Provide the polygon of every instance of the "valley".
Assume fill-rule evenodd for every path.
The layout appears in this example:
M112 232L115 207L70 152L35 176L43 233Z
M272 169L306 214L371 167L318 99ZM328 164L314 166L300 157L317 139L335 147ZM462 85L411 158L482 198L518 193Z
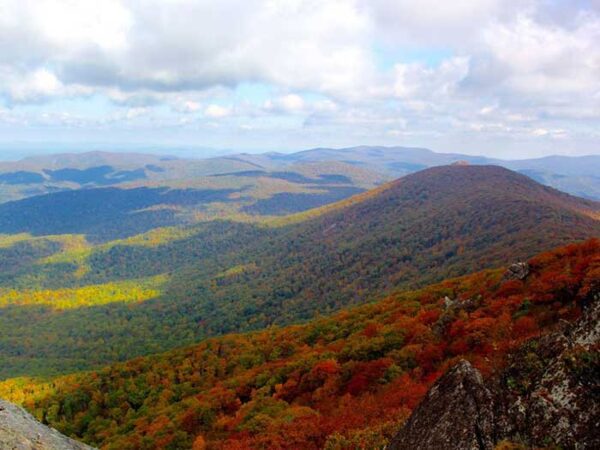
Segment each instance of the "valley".
M509 353L537 334L578 317L585 302L596 301L598 244L594 237L600 236L600 204L555 190L524 175L498 166L460 163L423 169L389 182L391 174L372 164L320 162L311 150L300 154L283 169L277 155L235 157L233 162L210 162L216 172L196 177L200 170L186 161L139 158L146 165L170 164L191 175L176 179L115 180L111 172L84 168L91 164L111 163L125 172L133 156L120 160L104 154L65 157L42 162L76 185L43 194L0 203L0 397L27 407L36 417L70 437L104 449L257 448L345 448L359 445L376 447L389 441L434 381L458 359L467 359L486 377L494 377ZM525 280L506 281L502 266L529 259L532 274ZM65 162L81 168L59 169ZM421 168L403 165L401 170Z
M216 220L180 228L160 228L139 236L96 245L84 244L80 235L28 239L23 236L11 245L9 239L0 253L29 263L12 265L0 277L0 298L2 302L0 352L5 362L0 370L0 377L65 372L91 368L196 342L204 337L300 322L380 297L397 288L412 288L498 265L512 259L524 259L546 249L600 235L599 204L563 194L510 171L498 167L457 165L429 169L406 177L350 199L285 219L239 220ZM27 224L35 223L28 214L46 210L23 205L10 216ZM79 223L67 213L56 216L70 224ZM109 222L133 227L113 216ZM52 221L40 221L55 232ZM66 210L86 211L80 207Z

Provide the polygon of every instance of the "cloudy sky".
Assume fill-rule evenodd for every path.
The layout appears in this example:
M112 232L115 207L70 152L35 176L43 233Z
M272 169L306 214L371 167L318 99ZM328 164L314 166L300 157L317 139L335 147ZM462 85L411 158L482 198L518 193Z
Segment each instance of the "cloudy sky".
M426 146L436 150L510 157L600 153L600 0L255 0L0 0L0 147L4 153L19 146L81 148L100 146L106 148L190 146L252 150L291 150L319 146L347 146L365 144Z

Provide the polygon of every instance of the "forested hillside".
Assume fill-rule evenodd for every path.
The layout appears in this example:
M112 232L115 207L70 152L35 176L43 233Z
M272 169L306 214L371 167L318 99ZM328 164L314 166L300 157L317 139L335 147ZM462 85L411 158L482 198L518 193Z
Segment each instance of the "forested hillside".
M101 371L71 375L46 382L32 379L10 380L0 384L0 396L21 403L41 419L65 433L106 449L236 449L259 448L284 449L317 449L378 448L388 442L437 377L461 357L468 360L487 378L506 367L506 355L529 339L553 329L560 321L571 321L580 316L582 308L600 299L600 244L596 239L537 255L514 271L490 270L451 280L416 291L397 292L377 303L365 305L302 325L208 339L199 345L107 367ZM598 363L591 354L571 352L569 366L574 376L587 377ZM528 387L508 380L507 385L515 394ZM530 346L527 354L532 364L538 361Z
M260 223L224 221L212 221L184 230L169 229L146 236L92 247L58 252L0 278L4 301L0 322L3 332L0 337L1 377L83 369L192 343L206 337L236 331L245 331L309 320L317 314L329 314L344 307L381 297L394 289L418 286L524 258L551 247L600 235L599 204L579 199L540 185L514 172L491 166L447 166L423 171L334 205L283 220ZM149 286L134 296L135 301L124 301L115 286L134 280ZM52 290L48 298L57 298L56 304L14 299L40 297L35 291ZM98 302L77 302L85 286L97 290Z

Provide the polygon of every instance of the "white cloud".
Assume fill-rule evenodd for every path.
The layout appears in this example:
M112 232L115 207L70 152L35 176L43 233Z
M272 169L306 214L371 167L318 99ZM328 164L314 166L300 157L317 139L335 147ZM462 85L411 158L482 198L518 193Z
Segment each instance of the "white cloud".
M36 100L52 96L58 94L63 88L62 84L53 73L45 69L39 69L29 74L26 78L16 78L12 79L9 88L9 94L12 99L17 101Z
M129 120L137 118L144 115L148 113L148 109L143 107L137 107L133 108L129 108L126 112L124 118Z
M475 41L481 29L486 27L491 22L512 17L516 11L529 11L534 4L534 0L458 0L450 1L428 0L363 0L363 7L370 11L377 24L376 33L382 36L393 44L400 42L418 47L435 46L441 47L470 45L468 41Z
M540 128L530 129L530 134L535 137L550 137L556 139L561 139L567 137L567 132L562 129L552 129Z
M447 97L453 94L457 89L458 85L467 75L469 71L469 62L468 58L462 57L456 57L444 61L438 66L434 68L427 67L422 64L398 64L394 66L395 74L394 93L397 97L404 98L415 98L424 99L435 98L437 102L443 97Z
M66 48L75 49L80 46L94 46L100 49L108 51L123 50L127 45L128 32L132 24L133 19L128 9L118 0L104 0L99 2L94 0L19 0L20 7L26 6L27 10L26 17L31 19L31 23L47 41L49 45L62 49Z
M526 16L520 16L511 24L495 24L484 31L484 41L488 55L492 59L495 69L504 75L500 81L507 88L528 95L568 95L584 93L588 95L600 89L600 17L584 15L574 29L567 29L552 25L543 25Z
M125 92L121 90L112 88L113 89L106 89L104 93L112 103L119 106L132 107L146 107L158 105L163 102L162 96L153 92L144 90L133 92Z
M175 103L174 107L176 111L186 113L191 113L198 112L202 106L199 102L191 100L180 100Z
M264 109L270 112L297 113L304 110L306 106L304 99L300 96L296 94L287 94L274 99L267 100L264 105Z
M299 95L293 94L289 94L280 98L281 105L287 110L292 111L296 111L300 110L304 108L304 100Z
M250 80L269 82L288 87L326 91L338 95L347 94L357 88L370 68L371 61L366 34L369 19L361 14L352 0L321 2L315 0L297 1L224 0L219 2L180 0L175 1L149 0L144 2L111 0L100 2L92 0L1 0L0 7L11 20L0 20L0 45L4 50L19 41L18 49L3 57L13 66L39 68L51 61L63 83L76 83L99 87L117 87L124 90L151 89L161 91L177 91L206 88L218 84L231 85Z
M65 97L84 96L88 95L93 91L88 87L76 84L70 85L64 85L55 73L45 68L40 68L27 72L21 72L10 67L4 66L0 66L0 96L3 92L7 99L11 104L18 103L31 103L43 102L52 99Z
M196 123L194 113L212 119L223 130L245 123L251 130L290 127L324 136L402 139L427 136L435 137L457 133L537 139L597 139L600 115L600 10L582 2L531 0L457 0L452 2L397 0L149 0L0 0L0 96L11 110L22 104L93 94L109 99L110 108L121 109L117 114L107 113L106 120L145 120L154 127ZM267 86L267 93L241 100L234 91L239 84ZM167 105L160 114L150 114L158 105ZM234 116L238 120L215 120Z
M204 116L215 119L227 117L231 114L231 109L215 104L210 104L204 111Z

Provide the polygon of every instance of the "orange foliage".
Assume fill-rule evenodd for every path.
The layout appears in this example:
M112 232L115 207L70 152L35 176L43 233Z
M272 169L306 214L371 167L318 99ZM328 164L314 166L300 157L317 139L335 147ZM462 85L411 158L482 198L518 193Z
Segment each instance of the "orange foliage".
M27 391L0 383L0 396L18 395L31 408L44 413L46 421L61 430L75 430L79 437L108 449L129 448L168 449L186 448L201 449L321 449L332 435L347 436L362 432L382 433L384 421L390 421L395 428L408 416L438 376L459 358L469 359L487 377L503 365L507 351L554 326L560 319L573 320L600 289L600 242L593 240L539 255L530 261L531 273L524 281L502 281L502 271L488 271L435 285L420 291L397 293L380 302L347 310L331 318L319 319L305 325L211 339L193 347L116 365L99 372L54 379L51 388L27 384ZM445 307L443 298L451 295L453 306Z
M206 450L206 442L202 435L198 435L194 440L192 448L192 450Z

